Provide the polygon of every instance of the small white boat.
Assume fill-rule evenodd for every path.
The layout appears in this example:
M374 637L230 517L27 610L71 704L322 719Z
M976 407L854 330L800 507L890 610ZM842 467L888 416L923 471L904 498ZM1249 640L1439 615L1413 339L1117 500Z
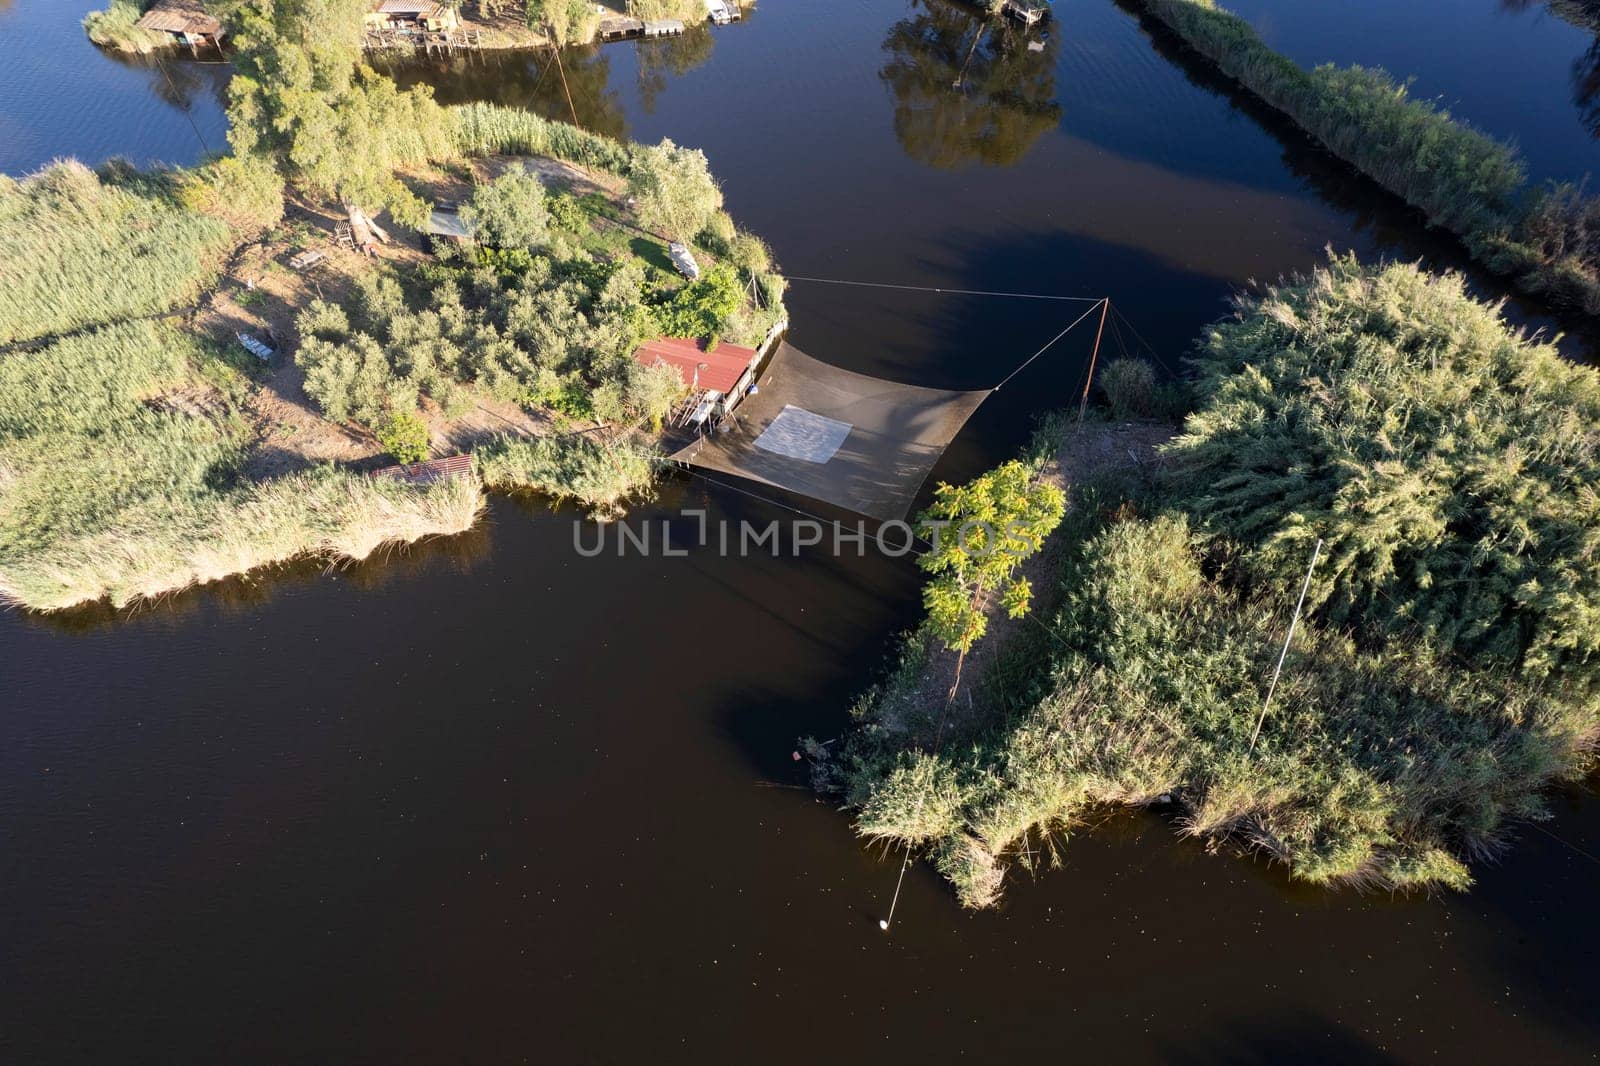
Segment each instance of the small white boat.
M698 280L700 273L700 269L688 247L684 243L674 242L669 245L669 256L675 267L682 275L692 280Z

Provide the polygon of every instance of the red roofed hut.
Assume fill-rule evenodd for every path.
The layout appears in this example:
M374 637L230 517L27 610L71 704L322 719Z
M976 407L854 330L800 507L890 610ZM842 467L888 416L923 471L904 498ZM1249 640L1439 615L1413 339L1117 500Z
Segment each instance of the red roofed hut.
M754 380L761 353L756 349L723 342L709 350L703 340L662 337L643 343L634 353L635 360L646 366L665 364L676 367L694 402L687 422L694 425L702 424L715 413L720 416L732 410L746 394Z

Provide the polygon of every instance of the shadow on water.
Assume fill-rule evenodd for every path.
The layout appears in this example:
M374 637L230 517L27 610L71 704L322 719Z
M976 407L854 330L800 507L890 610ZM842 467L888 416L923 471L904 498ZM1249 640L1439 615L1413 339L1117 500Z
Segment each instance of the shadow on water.
M148 77L150 94L182 112L192 111L203 94L221 110L228 106L228 88L232 74L231 63L225 53L209 47L194 55L174 51L147 55L100 50L105 58L127 69L145 72Z

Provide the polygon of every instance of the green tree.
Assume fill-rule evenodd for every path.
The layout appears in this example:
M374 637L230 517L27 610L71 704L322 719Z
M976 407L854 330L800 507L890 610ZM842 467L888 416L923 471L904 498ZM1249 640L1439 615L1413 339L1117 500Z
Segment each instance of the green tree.
M514 164L498 177L475 187L470 203L462 210L462 219L475 228L475 238L482 243L497 247L540 248L548 242L550 231L550 213L547 206L545 189L538 176L521 163Z
M397 410L389 414L377 427L376 436L387 453L400 463L407 464L421 462L427 459L431 453L431 438L426 423L413 411Z
M664 364L645 366L630 360L630 370L626 381L625 392L628 406L642 419L650 422L653 432L660 432L663 420L687 391L680 372L674 367Z
M364 0L248 0L231 13L236 73L230 87L230 143L238 155L262 154L274 158L294 183L315 195L331 196L371 211L388 208L400 221L419 226L426 218L426 205L395 178L395 168L452 155L449 118L425 85L403 90L362 63Z
M1041 549L1044 539L1060 523L1065 511L1065 495L1057 486L1038 480L1028 465L1014 459L964 485L939 484L933 504L919 517L920 527L937 531L934 549L919 558L919 566L932 576L923 592L932 633L948 649L959 653L952 699L966 654L987 630L987 610L996 603L1012 618L1021 618L1029 609L1032 591L1030 580L1016 573L1017 564Z
M722 194L710 173L706 157L702 151L677 146L669 139L663 139L659 145L639 148L629 178L629 192L634 199L637 217L643 226L661 233L670 240L688 243L707 225L723 204Z
M1172 499L1200 517L1207 531L1237 546L1244 576L1275 589L1295 587L1314 539L1325 539L1325 559L1307 606L1328 625L1355 627L1367 641L1422 632L1470 663L1508 665L1530 679L1575 686L1600 683L1600 557L1595 485L1600 482L1600 375L1507 328L1497 308L1470 298L1459 275L1432 276L1407 263L1364 268L1352 256L1239 303L1238 314L1210 328L1193 361L1206 402L1190 418L1173 454L1183 471Z
M702 278L679 288L666 304L655 309L656 318L666 336L707 338L714 344L730 317L740 307L743 290L733 269L720 263L706 272Z
M526 0L525 11L526 24L531 28L545 31L555 45L562 46L587 42L592 36L599 19L593 5L586 0Z

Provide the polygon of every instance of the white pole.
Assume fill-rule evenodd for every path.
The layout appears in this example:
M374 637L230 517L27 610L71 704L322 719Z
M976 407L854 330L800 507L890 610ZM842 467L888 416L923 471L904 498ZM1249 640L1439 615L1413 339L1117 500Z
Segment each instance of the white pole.
M1316 542L1297 605L1266 696L1252 736L1249 753L1252 754L1273 697L1289 647L1297 626L1315 566L1318 560L1323 542L1320 537Z
M906 871L909 864L910 852L910 844L907 842L902 864L888 917L879 921L880 930L887 933L891 926Z

